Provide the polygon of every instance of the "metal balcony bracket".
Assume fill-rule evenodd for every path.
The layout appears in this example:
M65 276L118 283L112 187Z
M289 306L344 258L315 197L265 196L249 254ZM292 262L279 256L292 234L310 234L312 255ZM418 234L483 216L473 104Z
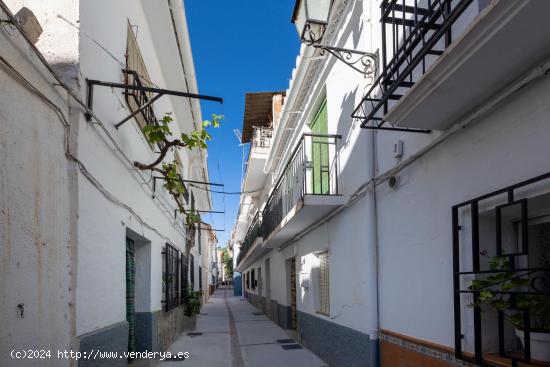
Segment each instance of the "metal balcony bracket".
M97 86L120 89L127 91L129 90L152 93L155 93L155 96L145 103L136 111L115 125L117 129L126 122L149 107L163 95L169 95L188 98L212 101L214 102L223 103L223 99L218 97L209 96L190 93L172 90L135 85L119 83L108 82L90 79L86 79L87 87L87 106L89 110L93 111L93 107L94 87ZM84 115L89 122L92 116L88 113Z
M312 46L321 50L321 55L328 53L332 55L356 71L366 76L374 76L378 75L379 52L372 53L341 48L317 44Z
M395 126L389 124L385 126L384 125L385 122L381 123L383 124L373 125L373 126L365 124L361 125L361 128L365 129L376 130L392 131L397 132L403 132L420 133L429 134L433 131L431 130L419 129L409 128L405 128L393 127Z
M150 100L144 104L137 110L132 113L115 125L116 130L117 129L125 123L140 113L141 113L147 108L150 106L161 97L165 94L161 93L158 93Z
M403 132L417 133L430 134L433 130L412 128L401 127L395 126L380 117L372 117L368 118L361 104L354 111L351 116L353 119L357 119L362 120L361 128L365 129L386 131ZM369 99L365 97L363 100L367 100L371 102L380 100L378 99Z

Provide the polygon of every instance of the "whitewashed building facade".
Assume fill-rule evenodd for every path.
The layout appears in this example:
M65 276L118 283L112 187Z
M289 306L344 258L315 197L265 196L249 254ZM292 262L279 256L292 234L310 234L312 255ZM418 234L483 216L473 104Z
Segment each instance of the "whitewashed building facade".
M550 47L549 2L537 0L379 1L298 1L294 18L304 39L317 47L303 43L287 92L247 94L242 143L251 142L239 213L231 238L247 299L284 327L295 330L300 341L332 366L430 366L483 364L491 366L508 365L534 357L534 342L522 345L513 326L490 307L468 307L480 294L471 292L472 281L502 271L525 276L531 285L504 290L505 298L515 291L530 295L549 293L539 282L548 278L550 208L547 199L550 189L550 113ZM312 19L330 4L330 14L320 32L314 21L302 32L305 5ZM346 55L343 49L370 53L353 68L328 53L337 51L349 65L358 54ZM487 258L507 257L512 268L490 269Z
M126 357L103 360L58 358L57 351L90 352L164 351L187 325L183 310L183 292L186 284L206 292L212 283L212 252L216 239L207 225L200 228L193 247L187 248L184 221L172 199L151 173L137 170L132 162L151 163L156 159L158 148L147 142L141 128L170 112L174 121L170 126L175 136L203 128L199 99L167 94L120 126L114 126L153 97L154 93L98 84L91 89L89 80L198 94L183 1L148 1L8 0L0 3L0 243L0 366L36 366L31 359L14 360L9 351L29 349L51 350L54 355L39 362L43 366L127 365ZM185 149L168 158L178 160L182 179L208 183L207 150ZM186 207L202 211L211 211L211 197L202 184L188 184Z

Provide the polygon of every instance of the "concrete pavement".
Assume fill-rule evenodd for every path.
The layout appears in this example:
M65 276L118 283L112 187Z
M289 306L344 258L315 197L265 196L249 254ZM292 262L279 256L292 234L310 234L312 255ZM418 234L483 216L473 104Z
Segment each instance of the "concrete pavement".
M165 367L185 366L190 367L309 367L326 367L327 365L310 351L287 339L292 339L287 332L275 324L246 301L238 297L234 297L232 289L228 288L222 288L217 290L203 307L197 321L197 329L191 333L187 332L178 338L168 350L173 353L182 352L189 352L190 356L186 361L164 361L158 366ZM284 344L277 341L286 340Z

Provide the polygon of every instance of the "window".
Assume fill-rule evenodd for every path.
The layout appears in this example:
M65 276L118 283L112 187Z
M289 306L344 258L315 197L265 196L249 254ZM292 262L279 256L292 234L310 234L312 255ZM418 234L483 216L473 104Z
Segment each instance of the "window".
M534 331L549 328L548 317L550 286L550 172L453 206L452 211L453 273L455 334L455 352L458 358L466 359L466 353L473 353L476 364L495 366L500 365L520 365L544 358L538 352L533 343L527 343ZM494 360L493 355L500 356L500 361ZM503 359L507 359L512 362L504 364Z
M125 84L137 86L152 87L147 69L141 53L131 24L128 21L127 34L126 57L126 71L124 74L124 80ZM126 89L125 94L126 101L130 111L135 112L143 105L153 98L153 93ZM135 118L141 128L149 124L157 124L157 119L151 105L143 110L140 114L136 115Z
M245 274L246 282L246 288L249 289L250 289L250 272L248 272Z
M185 183L184 181L183 183L183 175L182 170L183 168L183 164L179 155L180 154L176 154L175 156L176 164L176 172L181 180L181 184L182 184L185 190L183 197L184 199L186 204L189 204L190 197L189 196L189 190Z
M194 272L194 256L192 255L190 255L190 285L193 290L195 289L194 286L194 279L195 281Z
M255 271L255 269L252 269L251 272L251 288L254 289L256 288Z
M198 225L198 251L200 255L202 252L202 235L201 222L199 222Z
M179 305L179 296L180 288L179 279L180 267L179 269L180 261L180 254L178 250L169 244L166 243L164 253L163 251L164 259L163 285L164 293L164 300L163 300L165 311L171 310Z
M136 275L135 262L135 243L131 238L126 238L126 318L129 327L128 334L128 351L130 352L135 351L135 329L136 325L135 304Z
M203 290L202 277L202 268L199 266L198 270L199 274L199 290L201 291Z
M330 191L329 179L330 169L329 146L327 138L320 136L312 136L312 151L313 169L312 173L313 177L312 181L313 189L312 194L328 194ZM321 106L310 126L312 134L319 135L328 135L328 119L327 104L325 100Z
M186 293L188 285L189 263L189 258L183 254L181 254L181 279L180 304L184 304L184 297Z
M326 315L330 315L330 303L329 280L329 274L328 251L323 253L319 254L319 260L320 264L319 273L319 294L320 306L319 313Z

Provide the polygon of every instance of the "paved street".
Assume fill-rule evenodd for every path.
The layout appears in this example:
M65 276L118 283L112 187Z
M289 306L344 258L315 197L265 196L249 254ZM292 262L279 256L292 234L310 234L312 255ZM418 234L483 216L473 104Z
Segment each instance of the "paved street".
M275 324L264 315L258 314L258 310L239 297L234 297L232 289L218 289L202 309L198 318L196 330L192 333L187 332L178 338L168 350L173 353L182 352L190 352L190 358L185 361L166 361L160 364L161 367L187 366L210 367L253 367L257 366L268 367L325 367L325 363L307 349L284 349L282 346L297 345L293 342L288 342L291 338L287 332ZM285 344L277 342L287 339Z

